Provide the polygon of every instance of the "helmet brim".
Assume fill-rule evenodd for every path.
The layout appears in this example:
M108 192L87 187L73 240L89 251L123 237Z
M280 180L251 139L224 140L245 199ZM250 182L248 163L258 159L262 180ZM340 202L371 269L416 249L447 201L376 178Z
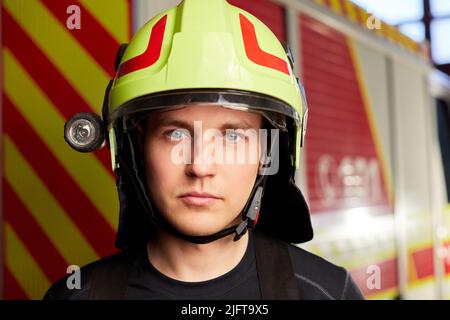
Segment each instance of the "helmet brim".
M109 121L109 126L122 125L125 130L134 126L151 111L171 110L196 105L217 105L236 110L254 112L260 112L275 127L285 131L286 127L285 117L291 118L300 129L301 125L301 117L295 109L283 102L275 98L262 94L228 89L218 90L207 89L203 90L184 90L167 92L140 97L129 101L112 112Z

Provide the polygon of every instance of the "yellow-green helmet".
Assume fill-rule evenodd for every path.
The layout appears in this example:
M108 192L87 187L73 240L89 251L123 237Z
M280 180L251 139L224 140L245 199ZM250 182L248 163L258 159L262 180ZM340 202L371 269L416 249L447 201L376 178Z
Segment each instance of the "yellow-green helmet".
M313 234L307 205L294 180L295 169L299 167L299 154L306 126L307 107L303 89L298 79L293 73L293 59L269 28L251 14L222 0L184 0L177 6L159 14L146 23L135 35L129 44L121 46L116 63L116 75L107 88L103 110L103 122L107 126L113 164L116 173L120 204L120 219L116 246L123 248L142 243L155 228L162 227L187 240L197 243L211 242L236 231L236 240L258 221L258 227L286 241L298 243L310 240ZM151 111L200 103L262 113L272 126L280 129L279 168L277 173L257 180L242 214L242 223L209 236L198 237L185 235L176 230L164 220L150 200L146 186L139 134L136 123ZM255 202L259 204L258 212L251 212Z
M109 99L109 118L111 122L124 115L140 111L144 104L146 108L160 107L161 101L157 95L171 93L175 96L181 91L201 92L207 90L227 91L234 90L238 93L255 93L258 101L261 105L249 106L259 109L278 112L294 119L296 124L295 151L290 160L299 168L299 156L302 137L302 117L307 109L302 88L292 70L292 62L285 49L270 29L253 15L222 0L184 0L179 5L157 15L143 26L135 35L123 54L118 71L111 88ZM231 102L238 106L244 104L238 98L234 99L229 96ZM148 99L154 97L153 106Z

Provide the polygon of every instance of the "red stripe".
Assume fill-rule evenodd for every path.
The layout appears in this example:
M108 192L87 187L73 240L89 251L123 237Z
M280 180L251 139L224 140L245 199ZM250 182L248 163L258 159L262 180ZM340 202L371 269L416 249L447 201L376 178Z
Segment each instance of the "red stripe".
M444 243L445 248L446 246L447 251L447 255L444 261L445 270L445 274L448 275L450 274L450 255L449 257L450 251L450 241L448 241Z
M286 61L275 56L262 50L259 45L257 39L254 25L242 14L239 14L242 33L246 54L249 59L255 63L259 65L267 67L284 73L289 75L289 70Z
M56 1L52 0L40 0L51 12L67 31L71 35L82 45L111 78L114 77L114 64L115 56L120 45L106 29L77 1L69 0L60 0ZM68 29L66 23L71 14L66 12L67 8L75 3L80 7L80 14L81 24L80 29L76 29L72 30Z
M128 60L120 65L118 73L118 77L121 77L132 72L140 70L149 67L155 63L159 59L161 52L167 18L167 15L164 15L152 28L151 33L148 44L146 49L143 53Z
M349 13L346 5L346 0L339 0L342 10L342 12L345 17L349 17Z
M324 5L330 8L331 8L331 0L325 0L324 3Z
M434 269L433 252L433 248L430 247L419 250L412 252L412 259L413 259L418 279L422 279L434 275Z
M58 109L59 112L67 119L77 112L93 112L93 109L87 103L61 74L24 31L14 20L6 10L3 10L3 27L9 31L3 33L4 44L14 55L36 83ZM110 174L114 177L114 174L111 169L111 163L109 151L107 147L93 153L95 155ZM63 130L61 127L61 134Z
M398 286L397 267L397 258L385 260L384 261L376 262L366 266L351 270L351 274L353 279L361 290L365 296L369 296L381 293L388 290L396 288ZM372 280L368 278L374 274L373 270L369 269L370 266L376 266L380 268L381 275L380 282L380 289L375 288L371 289L367 286L367 281L372 284Z
M5 220L9 221L16 232L27 248L30 253L41 268L47 277L52 282L64 276L68 264L65 260L59 253L43 230L39 226L18 197L6 181L3 186L3 193Z
M128 10L128 20L129 18L128 25L128 29L129 27L128 34L128 41L132 38L133 32L133 9L132 0L127 0Z
M357 19L362 26L366 26L367 22L367 19L365 14L366 12L364 8L359 7L357 10Z
M4 264L3 273L3 277L4 283L3 294L4 292L3 298L6 300L25 300L30 299L22 288L18 283L7 266L5 265Z
M106 220L83 193L47 147L37 136L9 99L5 95L4 104L4 117L9 120L5 122L5 132L9 134L24 156L32 167L68 214L76 225L100 256L105 256L114 253L114 243L115 233Z
M254 224L256 226L257 223L259 218L260 210L258 210Z

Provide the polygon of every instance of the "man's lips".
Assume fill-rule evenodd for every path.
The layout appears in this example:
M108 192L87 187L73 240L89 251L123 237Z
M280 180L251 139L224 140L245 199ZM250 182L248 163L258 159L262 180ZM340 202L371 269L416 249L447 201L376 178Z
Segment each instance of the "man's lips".
M222 198L213 194L208 193L204 192L194 192L196 191L192 192L185 193L179 196L179 197L182 201L188 205L195 206L202 206L209 205L221 199L223 199Z

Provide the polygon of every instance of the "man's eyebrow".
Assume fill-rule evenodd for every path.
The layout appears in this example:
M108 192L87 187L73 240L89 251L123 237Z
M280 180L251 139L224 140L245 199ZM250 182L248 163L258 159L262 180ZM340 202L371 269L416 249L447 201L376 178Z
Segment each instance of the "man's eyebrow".
M241 120L234 122L227 122L223 124L222 125L220 129L222 130L227 129L245 129L243 130L254 128L251 124L246 121L242 119L243 120Z
M166 118L159 121L156 125L157 128L171 126L183 128L192 131L194 130L194 123L192 122L188 122L183 120ZM239 129L244 129L244 130L253 128L257 129L246 121L242 119L241 120L235 121L229 121L225 123L221 124L220 128L217 129L221 130L232 129L236 130Z
M193 130L193 124L190 123L183 120L166 118L164 120L164 118L157 122L157 123L155 127L158 128L171 126L184 128L186 129Z

